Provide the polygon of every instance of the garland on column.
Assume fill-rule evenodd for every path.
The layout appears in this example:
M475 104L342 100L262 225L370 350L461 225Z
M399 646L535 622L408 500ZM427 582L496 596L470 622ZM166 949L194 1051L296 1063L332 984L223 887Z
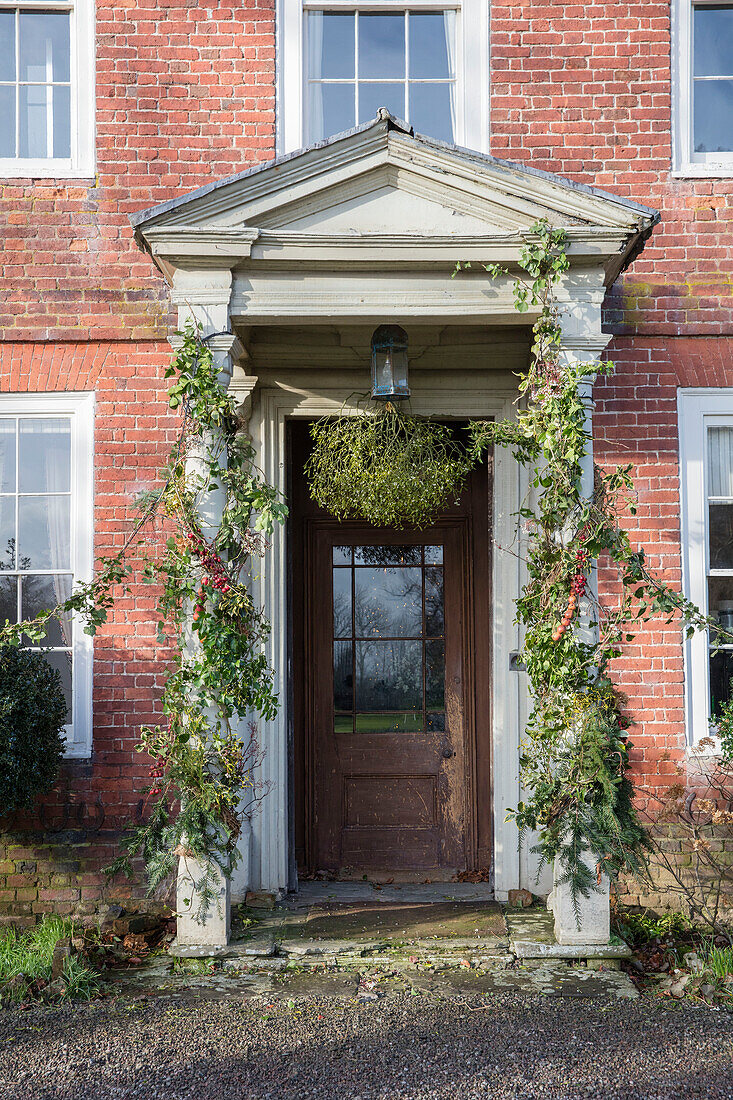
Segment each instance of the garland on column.
M255 774L261 756L253 717L273 718L279 705L263 648L270 627L248 589L253 562L267 550L267 538L288 512L277 491L262 478L254 464L254 449L237 418L233 400L222 388L210 348L192 324L181 335L181 345L165 375L174 380L169 393L169 407L182 413L180 432L156 488L138 497L139 515L118 554L99 559L93 580L76 586L70 599L30 620L0 629L0 646L20 645L24 635L42 647L49 619L71 612L83 619L85 632L92 635L107 621L116 601L141 580L155 587L157 639L161 652L163 722L142 728L137 749L152 758L143 821L123 839L121 855L107 871L132 873L132 857L143 857L151 890L173 871L181 854L199 862L205 870L191 885L199 900L195 915L201 920L213 899L214 863L229 874L237 859L236 843L244 816L263 793ZM207 491L219 488L224 497L223 518L213 537L202 528L197 507ZM249 723L243 740L242 723Z

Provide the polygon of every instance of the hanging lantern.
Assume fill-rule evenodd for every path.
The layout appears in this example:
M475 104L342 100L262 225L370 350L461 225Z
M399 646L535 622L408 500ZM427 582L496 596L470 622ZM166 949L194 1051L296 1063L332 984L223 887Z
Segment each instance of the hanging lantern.
M389 400L408 398L410 394L408 383L408 337L404 329L396 325L380 325L373 333L371 346L372 350L372 397Z

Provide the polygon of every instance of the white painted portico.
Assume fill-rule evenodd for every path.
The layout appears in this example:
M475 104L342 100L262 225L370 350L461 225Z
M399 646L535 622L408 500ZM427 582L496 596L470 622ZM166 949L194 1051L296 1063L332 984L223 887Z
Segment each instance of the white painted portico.
M375 121L348 133L143 212L133 218L137 238L169 281L181 324L191 315L203 323L222 371L222 379L243 406L265 475L287 493L286 426L288 418L311 418L356 408L353 394L369 389L369 341L372 329L383 322L401 323L410 333L412 410L454 418L511 417L516 397L515 370L526 362L533 314L514 311L511 277L491 280L483 265L496 261L514 271L530 227L541 217L566 229L570 264L560 295L564 310L564 355L594 362L610 340L600 327L604 292L641 248L657 218L654 212L634 203L527 168L428 140L382 111ZM513 607L522 580L514 516L523 492L519 470L506 452L498 451L494 458L492 676L492 792L494 831L493 871L496 897L519 885L537 889L531 856L519 852L515 827L505 823L506 808L517 804L519 739L527 709L525 676L511 668L511 654L520 647ZM295 886L289 803L290 748L287 531L278 532L255 583L272 627L268 653L282 705L277 720L261 725L263 779L270 789L247 837L243 872L232 889L284 890ZM456 260L473 265L454 277Z

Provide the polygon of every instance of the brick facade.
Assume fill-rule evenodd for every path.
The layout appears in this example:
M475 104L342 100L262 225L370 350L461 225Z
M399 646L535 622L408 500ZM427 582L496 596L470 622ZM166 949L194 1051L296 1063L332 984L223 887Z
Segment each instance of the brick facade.
M132 492L150 484L176 432L163 395L171 317L167 285L133 240L128 215L275 156L275 0L203 7L164 0L139 5L97 4L97 177L87 181L0 181L4 287L0 313L0 387L2 391L93 390L97 392L95 518L95 553L103 554L121 543ZM639 493L639 514L628 522L634 539L647 546L650 563L673 583L681 579L676 387L733 385L733 299L729 269L733 244L733 179L674 179L670 172L670 2L564 4L493 0L491 20L491 153L593 185L660 209L661 221L643 253L608 295L606 315L617 374L597 385L596 454L601 463L634 462ZM15 832L31 830L29 839L12 838L0 871L0 910L30 917L49 906L96 906L107 889L99 876L119 827L135 813L147 772L134 750L138 725L154 718L162 667L153 645L150 592L144 589L122 604L95 643L94 752L91 762L66 764L61 789L73 808L62 810L63 796L50 798L42 821L7 823ZM651 626L616 666L633 717L634 765L645 786L665 785L684 746L683 672L679 629ZM52 870L54 845L60 869Z

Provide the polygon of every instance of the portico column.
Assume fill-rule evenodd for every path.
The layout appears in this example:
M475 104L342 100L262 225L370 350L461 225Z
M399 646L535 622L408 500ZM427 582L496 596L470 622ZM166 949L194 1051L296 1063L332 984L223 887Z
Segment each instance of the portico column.
M232 273L228 269L198 270L181 272L181 279L174 280L173 299L179 303L178 320L180 330L191 320L201 325L200 331L212 354L222 387L227 391L236 375L241 388L245 373L238 365L246 352L237 337L228 331ZM224 946L228 942L233 879L214 863L208 873L214 878L216 899L207 909L203 919L196 919L201 902L195 887L207 870L189 856L181 854L177 882L177 946L194 947ZM209 462L214 458L221 466L226 464L226 452L223 440L218 432L208 432L187 458L186 476L196 488L195 498L198 519L204 536L211 541L216 537L225 505L224 489L210 485ZM234 890L237 897L246 890L249 867L250 832L245 828L239 839L240 858L234 881ZM193 652L196 645L196 635L188 630L185 646ZM175 350L180 346L182 338L174 335L170 341Z
M555 937L561 945L593 945L608 944L610 937L610 884L607 876L602 874L598 888L587 898L580 896L575 906L569 884L560 882L562 875L557 859L553 871L553 888L548 900L548 907L553 912ZM600 332L600 309L598 309L591 332L586 335L565 336L561 348L561 362L568 366L597 363L611 337ZM590 499L594 490L593 423L592 417L593 403L592 393L594 377L591 366L588 378L581 391L586 413L585 421L588 440L582 464L581 492L584 499ZM592 610L588 598L580 601L579 629L590 643L597 637L597 626L592 626ZM589 581L591 594L597 594L597 573L594 565ZM582 856L595 877L595 858L589 851ZM579 920L576 916L576 907L579 911Z

